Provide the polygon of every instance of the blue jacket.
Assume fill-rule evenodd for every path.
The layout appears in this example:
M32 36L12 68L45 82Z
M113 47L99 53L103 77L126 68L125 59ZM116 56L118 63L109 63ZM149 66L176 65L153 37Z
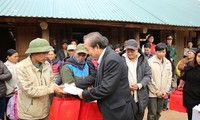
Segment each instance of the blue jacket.
M71 58L67 59L66 64L62 67L61 72L62 79L62 83L69 83L69 84L79 80L83 79L89 75L89 67L87 63L85 61L81 63L78 62L75 57L69 57Z

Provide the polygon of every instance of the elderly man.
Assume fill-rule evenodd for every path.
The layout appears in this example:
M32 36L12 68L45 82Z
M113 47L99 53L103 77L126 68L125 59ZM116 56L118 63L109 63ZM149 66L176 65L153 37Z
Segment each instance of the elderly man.
M19 88L18 93L18 97L17 106L19 119L30 119L28 120L34 119L47 120L48 115L50 106L50 101L49 94L55 93L59 94L63 94L62 86L58 86L54 83L54 79L52 71L50 64L45 60L47 60L48 52L54 49L49 45L49 44L47 40L39 38L32 40L29 45L29 47L25 53L30 55L29 56L18 64L15 70L15 74L17 79L17 84Z
M134 115L135 107L137 110L136 104L135 104L129 88L128 79L128 72L124 62L122 58L113 50L109 47L107 47L108 43L108 42L107 38L101 35L101 34L97 32L94 32L90 33L84 37L84 44L87 50L89 55L94 59L98 60L98 63L96 79L94 77L90 76L86 79L78 81L75 84L76 86L84 89L91 85L95 86L93 88L89 90L85 90L79 94L79 97L83 99L87 102L95 100L97 100L98 105L100 110L102 113L104 120L134 120Z
M147 106L149 98L148 93L148 84L151 80L151 69L146 58L145 57L139 50L138 44L137 44L136 40L132 39L129 39L127 42L126 49L126 53L124 54L123 55L125 61L128 68L128 75L129 85L132 92L133 97L139 109L136 114L136 120L143 120L144 112L144 111Z

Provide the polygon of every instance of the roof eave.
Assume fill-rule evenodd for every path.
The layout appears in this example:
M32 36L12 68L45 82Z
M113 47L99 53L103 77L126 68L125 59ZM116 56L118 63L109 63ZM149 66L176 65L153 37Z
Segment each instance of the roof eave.
M139 22L121 21L102 20L87 19L83 19L63 18L55 18L37 17L18 17L4 16L0 16L0 22L8 22L25 23L39 23L43 21L45 21L48 23L58 23L75 24L89 25L106 26L117 27L134 28L145 28L145 27L149 29L153 29L168 30L187 30L200 31L200 26L181 26L175 25L161 24L151 23Z

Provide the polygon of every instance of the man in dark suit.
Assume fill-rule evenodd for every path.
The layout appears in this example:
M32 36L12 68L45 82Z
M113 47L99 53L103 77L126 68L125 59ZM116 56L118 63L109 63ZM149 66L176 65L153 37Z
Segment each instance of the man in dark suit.
M89 86L93 85L93 88L89 90L84 90L81 94L80 92L79 97L83 99L87 102L95 100L97 100L99 108L102 113L104 120L134 120L134 114L137 110L137 108L135 104L129 88L128 77L128 72L126 67L125 66L125 62L123 62L122 58L113 50L109 47L107 47L108 43L108 39L97 32L93 32L91 33L90 33L84 37L84 44L87 50L88 50L88 54L94 59L98 60L98 65L96 78L90 76L86 79L78 81L74 84L78 87L83 89Z

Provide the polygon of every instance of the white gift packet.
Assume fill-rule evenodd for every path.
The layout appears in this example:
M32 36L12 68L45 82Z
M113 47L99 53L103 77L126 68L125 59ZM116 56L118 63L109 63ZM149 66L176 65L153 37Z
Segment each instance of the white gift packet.
M192 120L200 120L200 104L198 105L197 105L193 107Z
M82 93L83 90L79 88L69 84L65 83L64 86L63 92L64 91L66 93L68 93L74 95L80 95L78 94Z

